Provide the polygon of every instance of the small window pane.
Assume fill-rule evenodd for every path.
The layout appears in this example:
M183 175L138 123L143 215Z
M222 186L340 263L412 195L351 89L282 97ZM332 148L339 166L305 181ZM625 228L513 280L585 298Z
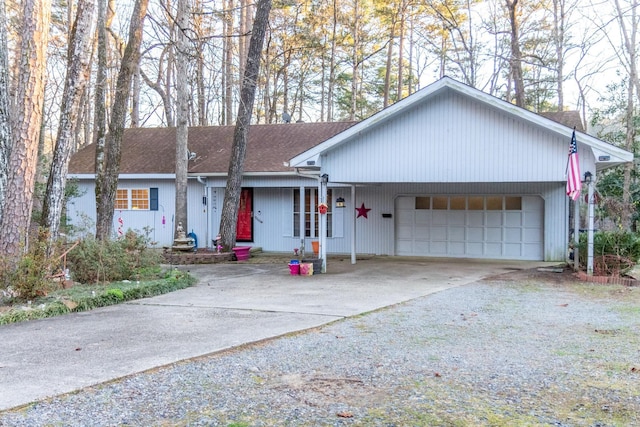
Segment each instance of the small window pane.
M126 189L117 189L116 195L115 208L117 210L125 210L129 209L128 198L128 190Z
M448 197L433 197L433 209L444 210L448 209Z
M464 197L451 197L450 202L450 209L453 210L465 210L466 208L466 198Z
M468 209L471 210L483 210L484 208L484 197L479 197L475 196L477 197L469 197L468 202Z
M502 210L503 208L502 204L503 198L501 197L494 196L490 197L487 197L487 210Z
M149 210L149 193L148 189L131 189L131 209L138 210Z
M522 210L522 198L520 197L506 197L505 200L506 210Z
M431 198L429 197L416 197L415 200L415 209L427 210L430 209L430 204Z

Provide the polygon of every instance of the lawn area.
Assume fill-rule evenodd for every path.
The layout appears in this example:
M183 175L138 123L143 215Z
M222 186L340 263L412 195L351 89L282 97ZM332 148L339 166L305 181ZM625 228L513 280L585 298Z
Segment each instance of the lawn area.
M100 307L112 305L127 301L163 294L191 286L196 282L195 278L185 272L173 269L166 272L155 279L134 281L126 280L101 284L94 284L88 285L78 284L67 289L54 290L46 295L28 301L9 296L0 296L0 325L50 317L68 313L85 311Z

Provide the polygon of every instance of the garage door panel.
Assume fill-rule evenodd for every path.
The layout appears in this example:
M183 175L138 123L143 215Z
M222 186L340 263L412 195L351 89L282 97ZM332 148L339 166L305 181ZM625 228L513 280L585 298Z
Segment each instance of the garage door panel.
M483 226L484 224L484 212L480 211L469 211L471 212L467 212L467 225L470 226Z
M501 242L502 240L502 228L487 228L486 233L486 239L484 239L488 242Z
M501 227L503 225L502 218L503 217L502 212L495 212L489 211L491 212L486 212L486 225L490 227L496 227L500 226Z
M449 211L449 215L447 217L449 226L450 225L465 225L466 221L466 215L465 211Z
M467 229L467 241L472 242L482 242L484 239L484 228L476 227L471 227Z
M396 205L398 209L408 209L412 210L415 209L415 198L413 197L408 197L404 196L406 197L398 197L396 200Z
M429 242L421 241L416 241L414 246L415 248L415 252L418 253L428 253L430 249L430 244Z
M397 222L400 224L409 224L413 225L414 219L414 211L401 210L397 210L396 213Z
M527 226L528 227L535 227L542 228L543 224L543 219L541 215L539 213L535 212L524 212L523 214L524 218L523 221L523 225Z
M428 227L419 227L415 228L414 233L415 239L428 240L430 237L430 228Z
M511 256L520 257L522 254L522 245L519 243L505 243L504 247L505 253L511 255Z
M409 255L414 253L413 247L413 243L410 241L402 240L398 240L396 243L397 250L400 255Z
M543 238L541 229L532 229L526 228L522 231L524 231L523 241L526 243L541 243Z
M522 242L522 229L518 228L506 228L505 231L505 242L512 243L517 243Z
M465 227L449 227L449 234L448 236L450 241L464 241L465 239Z
M507 212L505 216L505 225L508 227L517 227L521 226L523 222L522 219L522 214L519 212Z
M543 253L542 248L540 244L524 244L523 247L523 256L528 259L542 259L543 257Z
M447 223L448 211L443 211L439 210L441 211L434 211L432 214L432 224L435 225L446 225Z
M431 211L425 210L416 210L415 213L415 222L418 224L430 224L432 215L431 216Z
M464 242L449 242L448 254L452 256L460 256L465 255L465 251L466 245Z
M443 255L447 254L447 243L445 242L431 242L430 249L430 253L433 254L439 255Z
M483 251L484 245L481 241L477 243L467 243L466 246L466 251L467 255L476 256L481 256L483 255Z
M498 257L502 256L502 243L492 243L489 242L485 243L485 254L489 256Z
M527 210L534 211L541 211L543 208L543 201L540 197L534 196L522 196L522 210L527 211Z
M432 227L431 230L431 239L434 240L444 241L447 240L447 228L445 227Z

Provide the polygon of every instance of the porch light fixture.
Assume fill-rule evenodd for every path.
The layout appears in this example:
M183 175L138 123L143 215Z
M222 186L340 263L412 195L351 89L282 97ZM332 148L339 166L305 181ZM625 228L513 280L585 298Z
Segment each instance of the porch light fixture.
M584 173L584 181L587 185L588 184L592 181L592 173L589 171L588 171Z
M345 208L345 199L341 197L339 197L336 199L336 203L335 207L338 208Z

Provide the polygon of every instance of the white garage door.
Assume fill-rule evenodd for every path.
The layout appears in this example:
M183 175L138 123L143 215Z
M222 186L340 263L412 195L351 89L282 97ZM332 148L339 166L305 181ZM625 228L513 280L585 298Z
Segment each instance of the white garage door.
M396 198L396 255L484 258L535 260L543 260L543 219L544 203L540 197L534 196L409 196Z

